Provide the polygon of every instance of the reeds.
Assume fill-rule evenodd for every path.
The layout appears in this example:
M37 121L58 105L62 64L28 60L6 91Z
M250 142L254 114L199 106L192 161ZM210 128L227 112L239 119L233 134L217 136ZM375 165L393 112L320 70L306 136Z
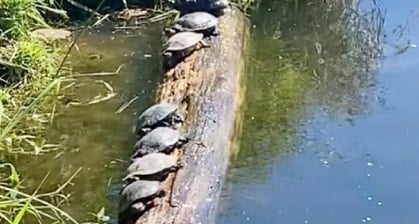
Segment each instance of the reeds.
M43 137L43 133L51 119L55 97L51 97L57 92L51 91L60 83L54 75L57 69L59 56L58 52L54 46L35 39L30 37L30 31L37 28L48 26L38 10L38 7L46 7L53 2L41 0L1 0L0 5L0 102L0 152L9 152L32 153L36 154L53 149L54 145L49 145Z
M9 163L2 163L0 166L1 173L0 180L0 223L16 224L23 223L24 219L35 220L39 223L68 223L79 224L79 222L77 221L68 214L48 201L58 201L57 205L66 202L68 196L64 195L62 192L64 188L68 186L81 169L77 170L67 181L54 191L45 193L39 193L42 185L47 179L48 175L41 181L39 185L31 195L20 190L22 183L14 166Z

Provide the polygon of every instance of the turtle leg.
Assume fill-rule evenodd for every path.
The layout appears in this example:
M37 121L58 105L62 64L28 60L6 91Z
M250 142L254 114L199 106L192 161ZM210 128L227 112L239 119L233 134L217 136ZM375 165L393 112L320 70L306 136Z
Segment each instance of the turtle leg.
M178 146L182 146L182 145L190 142L202 147L207 148L207 147L203 142L199 141L193 140L191 136L187 135L189 136L183 136L179 139L177 147Z
M172 183L169 197L168 202L170 207L175 208L173 207L178 207L179 205L179 203L175 202L174 201L174 187L177 175L176 173L175 173Z
M152 128L147 127L145 128L141 128L140 133L141 131L140 135L144 135L152 130Z
M165 27L164 32L167 37L170 37L177 33L177 30L173 28L166 28Z
M203 40L200 41L201 47L206 48L211 47L211 45L207 42Z
M182 161L178 161L174 166L170 168L170 171L175 172L180 169L184 167L184 163Z
M181 136L176 144L177 147L180 147L185 144L189 142L190 140L191 142L191 137L187 136Z
M171 121L163 121L160 123L164 126L169 127L173 125Z
M135 214L140 214L146 210L146 205L142 202L137 202L131 205L132 213Z
M207 148L207 145L204 143L200 141L192 141L193 143L197 145L202 147Z
M130 174L129 174L122 179L123 182L132 183L132 182L140 180L141 178L137 176Z

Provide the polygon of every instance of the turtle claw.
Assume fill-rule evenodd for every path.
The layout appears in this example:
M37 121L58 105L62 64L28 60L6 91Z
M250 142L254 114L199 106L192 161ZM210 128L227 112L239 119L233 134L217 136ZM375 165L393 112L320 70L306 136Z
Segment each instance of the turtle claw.
M202 147L207 148L207 145L204 143L200 141L193 141L193 143L197 145Z
M185 163L181 161L178 161L175 167L176 169L177 170L183 168L185 165Z
M207 42L203 40L200 41L200 42L203 48L208 48L212 46Z
M169 199L167 199L167 201L170 207L175 208L175 207L179 207L179 203L178 202L174 202L173 197L173 192L172 192Z

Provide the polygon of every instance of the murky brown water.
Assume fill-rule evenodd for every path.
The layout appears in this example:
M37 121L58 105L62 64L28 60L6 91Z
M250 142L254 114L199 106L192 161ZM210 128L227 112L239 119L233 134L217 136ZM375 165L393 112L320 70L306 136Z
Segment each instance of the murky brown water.
M161 47L160 36L161 27L157 26L133 31L128 34L120 32L114 33L106 30L90 32L86 32L78 41L77 48L73 50L69 60L75 71L81 73L114 72L120 65L124 64L119 74L112 76L101 76L77 78L75 84L66 90L69 94L67 101L72 102L86 103L98 96L105 97L113 92L115 96L103 102L86 106L69 106L61 109L55 118L53 127L49 134L51 141L62 143L62 149L57 152L36 157L24 158L20 157L16 162L18 171L26 177L25 182L26 186L38 185L47 172L51 173L46 183L42 189L46 191L55 189L58 184L62 184L80 168L83 168L73 181L72 185L64 191L71 194L67 210L80 221L95 220L94 216L89 213L97 213L102 207L106 208L107 213L115 217L118 204L118 193L120 189L120 180L126 167L126 160L132 152L134 138L131 132L135 115L150 105L154 97L154 90L157 82L161 75L159 51ZM116 113L122 106L135 98L136 100L120 113ZM63 86L71 84L67 82Z

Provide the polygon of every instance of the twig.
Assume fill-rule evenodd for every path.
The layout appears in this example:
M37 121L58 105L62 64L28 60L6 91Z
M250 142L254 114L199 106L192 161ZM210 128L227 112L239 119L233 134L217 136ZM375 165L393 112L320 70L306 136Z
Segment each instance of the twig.
M84 106L91 105L103 102L108 100L116 96L118 94L114 93L110 93L103 97L94 97L93 99L86 103L71 102L66 105L75 106Z
M115 29L137 29L144 28L142 26L116 26ZM145 21L144 24L146 23ZM139 23L142 24L144 23Z
M45 10L56 14L61 16L62 17L66 19L69 19L69 17L67 13L67 11L58 9L55 9L47 6L41 5L40 4L36 6Z
M5 66L19 68L24 70L28 72L30 71L29 68L27 68L23 66L10 62L0 59L0 64Z
M61 186L54 191L52 192L42 194L38 194L37 196L38 198L41 197L49 196L57 194L63 190L66 186L70 184L70 183L83 168L84 167L80 167L80 168L76 170L72 176Z
M98 10L93 10L82 4L73 0L67 0L68 2L77 7L85 11L94 14L92 15L101 16L102 18L103 14L102 16L101 14L96 11Z
M102 22L110 17L110 14L107 14L103 16L95 22L92 26L96 26L101 24Z
M102 72L90 73L86 73L73 75L70 77L86 77L103 76L111 76L119 74L119 73L123 66L125 66L125 64L123 64L118 67L118 69L114 72Z
M115 113L116 114L118 114L122 112L130 105L140 97L138 96L136 96L129 101L121 106Z

